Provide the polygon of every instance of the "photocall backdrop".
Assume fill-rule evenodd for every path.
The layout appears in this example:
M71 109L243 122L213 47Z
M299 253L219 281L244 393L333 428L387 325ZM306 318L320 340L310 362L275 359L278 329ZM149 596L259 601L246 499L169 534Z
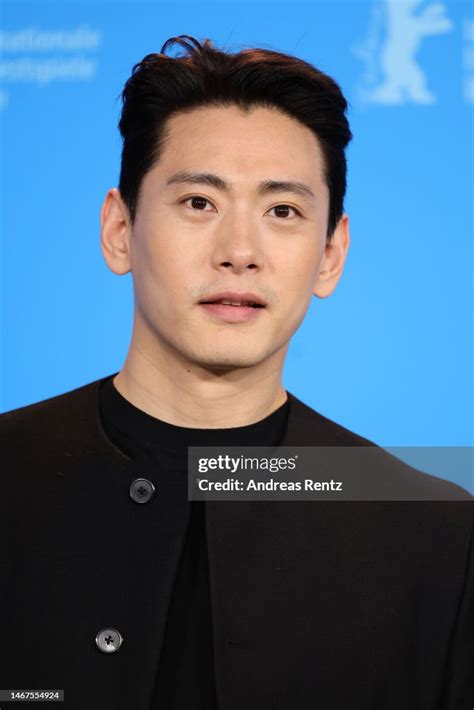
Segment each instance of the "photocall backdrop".
M21 2L3 1L0 37L1 201L1 411L8 411L64 392L121 369L131 334L133 297L131 273L121 278L109 272L100 250L99 214L107 188L117 185L121 144L117 128L120 106L119 94L135 63L160 47L169 37L184 34L210 39L229 52L253 46L287 52L311 62L337 80L350 103L349 118L354 138L348 150L348 189L345 206L350 218L351 243L342 279L331 298L313 299L307 316L292 340L284 370L284 387L321 413L383 446L462 447L471 454L470 466L432 472L474 490L472 459L474 435L473 396L473 188L474 13L470 2L409 0L361 0L165 2Z

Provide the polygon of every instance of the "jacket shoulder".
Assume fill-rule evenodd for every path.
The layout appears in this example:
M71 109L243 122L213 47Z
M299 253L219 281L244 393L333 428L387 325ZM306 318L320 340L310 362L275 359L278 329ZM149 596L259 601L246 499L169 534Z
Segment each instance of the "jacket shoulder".
M352 467L361 469L361 480L370 486L369 480L378 483L382 474L387 485L387 495L391 490L394 494L404 496L403 500L434 500L443 501L458 500L474 502L474 498L471 493L459 485L450 481L417 469L391 453L378 444L350 430L319 413L292 394L288 392L291 402L291 423L286 435L285 445L340 447L352 447L345 460L350 457ZM358 453L355 447L370 447L371 451L367 454L362 451Z
M13 422L24 420L40 415L56 413L63 409L69 410L70 406L91 395L93 391L97 391L101 384L107 377L90 382L70 390L39 401L0 413L0 423L3 425Z
M308 446L310 440L314 441L314 445L337 446L369 446L373 447L378 446L376 443L360 435L323 415L301 400L292 393L288 392L291 407L292 419L295 429L291 434L296 434L296 428L300 437L308 438Z
M37 402L7 411L0 414L0 442L4 453L14 449L15 453L19 454L21 449L31 446L37 446L39 451L47 445L50 446L53 442L64 444L70 439L86 438L96 430L98 415L98 399L100 386L110 375L79 386L74 389Z

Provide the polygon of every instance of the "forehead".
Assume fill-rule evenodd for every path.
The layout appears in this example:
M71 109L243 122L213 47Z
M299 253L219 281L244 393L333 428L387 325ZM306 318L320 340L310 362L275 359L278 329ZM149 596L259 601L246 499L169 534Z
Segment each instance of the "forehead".
M254 176L271 174L277 177L291 176L304 182L323 183L323 157L318 139L310 129L292 117L275 108L254 107L247 113L235 106L202 107L172 115L168 120L166 126L164 149L159 161L163 172L170 174L178 169L191 170L205 163L207 170L214 172L228 171L238 179L239 175Z

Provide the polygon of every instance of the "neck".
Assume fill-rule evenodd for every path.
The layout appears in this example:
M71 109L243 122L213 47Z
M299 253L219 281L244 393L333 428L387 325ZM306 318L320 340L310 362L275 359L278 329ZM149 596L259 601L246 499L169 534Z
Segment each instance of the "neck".
M114 384L121 395L138 408L154 417L177 426L196 428L228 428L248 425L261 420L283 405L287 398L287 394L281 382L281 375L288 344L258 365L230 370L209 369L181 357L156 342L138 346L133 338L123 367L114 379Z

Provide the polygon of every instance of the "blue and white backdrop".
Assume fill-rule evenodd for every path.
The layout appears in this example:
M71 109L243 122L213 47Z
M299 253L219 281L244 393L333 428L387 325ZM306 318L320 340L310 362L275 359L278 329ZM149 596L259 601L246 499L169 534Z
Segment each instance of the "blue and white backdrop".
M351 243L345 272L332 298L314 299L305 320L292 341L284 372L284 386L323 414L384 446L464 447L471 452L470 467L433 471L473 490L472 451L474 436L473 391L473 190L474 13L471 3L454 0L314 0L307 2L274 0L206 1L51 2L3 0L0 37L1 197L1 408L3 412L63 392L120 369L126 354L132 326L132 276L117 277L107 269L99 247L99 211L106 190L118 182L120 142L116 126L120 109L119 94L133 64L174 35L189 34L234 52L251 45L292 53L315 64L338 80L350 103L349 119L355 137L348 151L349 172L346 208L351 220Z

